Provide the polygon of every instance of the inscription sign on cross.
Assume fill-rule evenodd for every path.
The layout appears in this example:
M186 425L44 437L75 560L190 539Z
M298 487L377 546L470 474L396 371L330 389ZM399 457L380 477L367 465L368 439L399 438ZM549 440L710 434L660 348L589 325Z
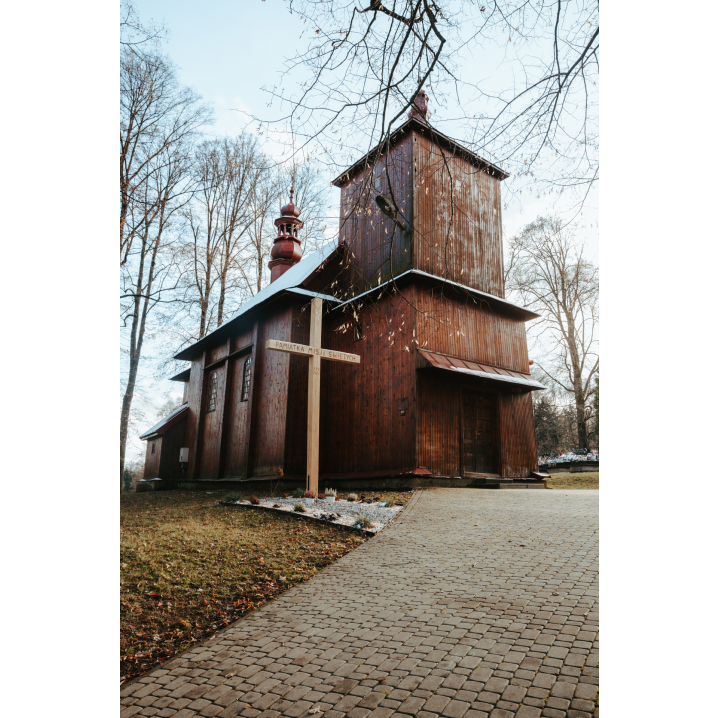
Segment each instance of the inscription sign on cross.
M270 339L266 341L266 349L301 355L309 357L307 455L306 489L318 493L319 433L320 379L321 359L357 364L362 360L358 355L321 348L321 333L323 300L319 298L313 298L311 303L310 320L310 342L308 346L289 342Z

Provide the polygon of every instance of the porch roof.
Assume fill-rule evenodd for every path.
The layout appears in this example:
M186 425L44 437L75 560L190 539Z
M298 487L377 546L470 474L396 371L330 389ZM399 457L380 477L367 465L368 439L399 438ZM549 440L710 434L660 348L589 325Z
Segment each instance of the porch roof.
M531 378L530 374L523 373L455 357L419 348L422 366L446 370L489 380L527 387L531 390L541 390L547 388L539 382Z

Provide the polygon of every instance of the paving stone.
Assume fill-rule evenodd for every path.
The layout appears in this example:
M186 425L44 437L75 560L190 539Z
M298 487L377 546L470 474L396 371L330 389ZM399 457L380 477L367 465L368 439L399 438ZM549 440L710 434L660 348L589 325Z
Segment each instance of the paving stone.
M561 681L557 681L551 689L551 696L559 698L569 699L573 697L575 690L575 684Z
M225 718L312 718L308 711L316 705L326 718L494 718L563 718L583 716L592 709L598 683L597 492L478 491L473 489L450 489L416 493L388 528L305 583L291 588L262 610L242 618L210 640L122 689L122 716L148 714L178 718L202 716Z

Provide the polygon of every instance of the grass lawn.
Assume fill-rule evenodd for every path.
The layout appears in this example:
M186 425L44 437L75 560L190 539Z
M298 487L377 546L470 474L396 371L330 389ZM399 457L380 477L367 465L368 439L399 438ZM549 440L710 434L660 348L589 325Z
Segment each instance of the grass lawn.
M121 677L128 678L141 674L270 600L291 586L307 579L367 539L342 527L307 524L294 518L217 506L227 492L168 491L121 494ZM396 500L405 503L409 494L392 494Z
M549 489L599 489L599 472L588 472L566 473L551 473L551 478L547 480L547 485Z

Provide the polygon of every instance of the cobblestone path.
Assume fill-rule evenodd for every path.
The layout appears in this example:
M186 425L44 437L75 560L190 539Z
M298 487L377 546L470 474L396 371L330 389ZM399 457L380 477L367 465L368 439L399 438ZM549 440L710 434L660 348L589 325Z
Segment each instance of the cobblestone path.
M182 718L205 716L260 718L292 717L415 718L551 718L597 716L598 662L598 491L549 491L444 489L418 492L391 526L304 584L292 588L267 607L236 622L209 641L176 658L122 690L122 718L137 715Z

